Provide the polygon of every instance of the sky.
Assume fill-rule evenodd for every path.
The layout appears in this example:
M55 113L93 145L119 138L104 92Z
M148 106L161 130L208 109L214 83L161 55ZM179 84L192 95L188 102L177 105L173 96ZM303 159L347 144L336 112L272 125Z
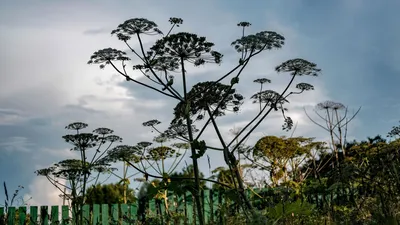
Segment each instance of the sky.
M236 65L239 56L229 44L241 36L241 30L235 25L244 20L253 24L247 32L252 33L267 30L281 34L287 39L282 49L265 52L253 60L244 72L237 89L246 97L247 101L240 113L228 115L217 120L225 139L231 138L229 129L241 127L257 113L257 106L251 104L249 97L259 89L252 81L263 77L273 80L268 88L280 91L290 79L289 74L276 74L274 67L289 59L302 58L317 64L323 71L318 78L299 78L296 82L307 82L315 86L315 90L290 99L288 115L297 123L296 136L314 137L318 140L326 140L327 134L308 120L304 114L303 106L310 112L317 103L329 100L340 102L349 107L351 112L362 106L361 111L349 126L349 139L361 139L379 134L385 135L399 120L400 104L396 97L400 94L398 87L400 67L400 29L396 23L400 18L396 11L400 6L400 2L395 0L348 0L326 1L304 0L263 0L241 1L237 0L171 1L154 0L144 1L104 1L15 1L0 1L0 182L6 181L10 193L20 185L25 187L19 194L32 205L50 205L61 204L60 193L45 178L35 176L34 171L64 159L77 157L76 152L70 152L70 146L60 138L68 132L64 127L71 122L79 121L89 124L88 131L101 127L108 127L124 139L123 143L132 145L141 141L151 141L154 135L149 128L141 126L142 122L154 119L162 121L161 127L166 126L172 118L172 110L176 102L123 79L111 68L100 70L97 65L87 65L90 55L97 50L109 47L127 50L123 43L109 33L121 23L132 18L146 18L155 22L165 31L169 29L168 18L179 17L185 21L175 32L190 32L207 37L224 56L222 64L188 69L190 85L200 81L214 80ZM271 114L247 141L250 145L265 135L291 135L281 130L283 119L277 114ZM206 154L210 157L212 167L224 165L221 153L209 149ZM207 143L218 145L215 134L210 129L205 136ZM208 160L204 156L200 161L202 171L209 176ZM144 46L150 46L157 37L146 37ZM146 82L144 77L131 71L135 78ZM106 182L116 182L118 178L112 177ZM4 200L4 195L0 191L0 205Z

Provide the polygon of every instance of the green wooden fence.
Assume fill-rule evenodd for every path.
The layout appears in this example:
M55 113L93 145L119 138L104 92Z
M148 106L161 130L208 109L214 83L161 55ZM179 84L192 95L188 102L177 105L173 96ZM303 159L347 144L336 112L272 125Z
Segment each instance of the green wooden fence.
M31 206L29 207L24 206L20 207L9 207L6 213L4 207L0 207L0 224L11 225L28 225L38 224L42 225L57 224L65 225L73 224L73 217L71 210L68 206ZM83 218L84 224L108 225L115 224L128 225L137 222L138 210L138 205L122 204L114 204L110 205L104 204L95 204L93 205L84 205L82 209L83 213ZM168 211L181 216L170 220L172 224L198 224L196 220L196 210L194 206L193 196L188 192L186 195L178 196L171 194L168 197ZM223 194L210 190L204 190L201 194L203 202L203 210L207 224L223 224L223 216L218 211L224 200ZM167 220L165 207L163 201L157 201L153 199L148 202L148 210L146 213L146 219L156 218L163 223Z
M36 224L44 225L55 224L62 225L73 224L74 215L70 211L72 210L67 206L33 206L27 207L24 206L20 207L8 207L7 213L4 207L0 207L0 225L31 225ZM189 192L185 195L179 196L169 193L168 198L168 210L165 209L164 202L152 199L147 204L146 220L157 218L162 225L169 219L166 210L175 215L181 215L173 219L169 218L170 224L198 224L196 220L196 210L192 195ZM130 225L134 225L138 218L138 205L114 204L110 205L104 204L95 204L93 205L84 205L82 209L84 224L109 225L113 224ZM222 211L226 212L227 208L223 206L226 200L228 193L212 190L203 190L201 193L203 204L203 212L207 224L225 224L225 215ZM279 201L273 193L267 193L269 189L253 190L261 195L254 195L254 192L247 190L247 194L250 200L255 204L260 204L269 207L271 203ZM313 200L309 200L311 203L317 201L317 203L320 196Z

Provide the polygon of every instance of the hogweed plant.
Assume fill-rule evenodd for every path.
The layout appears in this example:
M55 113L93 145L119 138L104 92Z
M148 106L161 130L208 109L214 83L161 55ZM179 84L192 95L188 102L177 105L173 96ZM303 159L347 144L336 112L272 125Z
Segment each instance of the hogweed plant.
M72 145L71 151L75 151L79 153L79 159L66 159L54 164L53 166L35 171L36 175L46 177L49 182L62 192L64 197L71 201L72 210L75 215L75 224L82 224L83 214L82 207L85 203L86 199L86 191L89 184L96 185L99 181L100 174L105 173L109 173L114 170L105 158L106 153L110 150L114 143L122 142L121 138L113 134L113 130L106 128L98 128L90 133L82 132L82 130L88 127L88 124L80 122L76 122L68 125L66 129L74 131L74 133L66 135L62 137L66 142ZM91 150L95 152L90 152Z
M128 165L143 173L145 178L135 180L138 181L147 182L149 178L148 174L150 174L149 169L158 174L156 177L162 179L158 196L163 200L167 210L168 209L167 194L167 186L171 181L170 176L182 160L185 155L180 153L180 149L187 147L182 143L171 144L171 147L163 144L167 141L166 137L160 135L154 138L154 141L160 145L152 148L153 143L149 142L139 142L136 146L120 145L110 150L105 158L106 162L113 162L122 161ZM166 160L173 160L170 169L166 167Z
M349 108L338 102L328 101L323 102L319 103L315 106L314 112L322 122L319 123L318 121L310 117L306 110L304 109L305 113L309 120L324 130L329 133L330 143L331 150L335 153L335 157L337 166L339 166L339 152L346 158L346 151L348 126L351 121L355 118L362 108L360 106L351 116L349 113Z
M231 70L211 81L203 81L196 84L192 87L188 86L189 75L187 69L190 65L196 67L211 64L222 64L223 54L214 49L215 45L204 37L196 34L185 32L173 33L174 28L181 26L184 20L178 18L170 18L171 27L165 35L155 22L142 18L135 18L125 21L110 33L116 36L120 41L124 42L133 55L140 63L136 65L129 65L132 69L144 75L144 79L139 80L132 77L127 69L128 63L131 59L126 52L112 48L107 48L95 51L87 64L98 64L102 69L109 65L127 80L150 89L164 96L175 99L177 103L173 110L174 116L167 131L159 133L189 143L194 173L195 189L193 193L200 225L204 225L204 218L200 198L200 183L198 159L209 149L221 151L225 161L236 181L235 188L244 213L254 212L252 205L245 195L245 187L238 168L238 161L234 154L249 136L273 110L285 112L283 105L287 103L289 95L298 94L306 90L313 90L311 85L297 85L300 91L287 93L298 76L317 76L320 71L314 63L299 58L288 60L275 68L278 73L288 73L292 76L288 84L283 91L264 90L262 85L268 81L260 77L261 90L251 98L260 105L260 112L230 141L224 139L216 122L217 118L224 116L229 112L238 112L244 101L244 96L237 92L235 87L239 82L244 70L252 59L264 52L279 49L284 45L285 37L273 31L263 31L253 34L246 34L246 31L251 24L247 22L241 22L237 25L241 28L242 35L236 40L231 43L238 54L238 63ZM204 131L211 126L223 147L210 146L203 138ZM161 37L149 49L145 49L143 38L148 35ZM290 129L293 123L284 113L285 127ZM139 46L135 49L130 42L135 39ZM201 127L197 130L194 125L199 125L202 120ZM183 87L178 89L177 84Z

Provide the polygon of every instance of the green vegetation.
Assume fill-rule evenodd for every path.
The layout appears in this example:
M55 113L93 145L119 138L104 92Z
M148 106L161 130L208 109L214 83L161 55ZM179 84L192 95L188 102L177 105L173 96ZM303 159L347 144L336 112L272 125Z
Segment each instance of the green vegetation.
M360 109L350 116L344 104L328 101L317 104L314 112L323 122L319 123L305 112L311 122L325 131L329 141L325 142L307 137L285 136L280 137L271 135L260 137L256 143L245 145L247 139L267 116L277 112L283 119L282 130L289 131L293 129L294 123L289 115L290 97L314 90L313 85L299 81L304 76L317 77L321 71L316 64L300 58L290 59L275 67L275 72L288 74L288 84L280 91L265 89L272 80L263 77L255 80L255 93L248 99L257 105L258 112L243 128L234 132L234 137L229 140L223 136L217 122L221 116L233 116L240 110L246 98L235 88L239 83L249 83L242 75L252 59L264 53L283 48L285 37L273 31L263 31L247 35L250 23L241 21L238 25L243 35L231 43L237 53L238 64L229 71L211 81L201 81L189 87L190 71L210 63L222 64L223 54L213 49L215 45L204 37L185 32L172 32L184 22L179 18L170 18L171 27L166 34L153 22L143 18L135 18L124 22L111 32L128 47L131 54L112 48L101 49L93 53L88 64L98 64L102 69L109 65L129 82L150 89L164 97L174 99L176 104L171 111L174 117L163 131L161 121L152 119L142 124L157 133L152 142L145 141L132 145L117 145L123 140L107 128L99 128L90 133L83 131L89 126L81 122L72 123L65 128L74 132L63 137L80 155L80 159L66 159L50 167L36 171L37 175L44 176L70 200L72 212L76 215L71 221L75 224L82 224L88 217L88 210L94 213L95 207L88 208L87 204L107 204L134 203L137 211L135 220L120 219L132 224L193 224L285 224L398 224L400 208L399 202L400 190L400 127L394 127L387 136L393 140L388 141L379 136L362 141L347 141L347 127ZM227 166L212 169L212 177L205 177L199 167L199 158L207 156L207 151L218 151ZM99 174L112 174L120 179L119 185L99 185ZM143 38L150 35L161 37L146 50ZM212 146L204 136L205 132L213 132L220 146ZM127 72L129 67L144 75L143 79L135 79ZM181 171L176 171L187 155L192 162ZM135 196L130 187L133 183L142 185ZM117 175L115 166L123 162L123 175ZM141 63L128 66L131 56ZM128 169L134 170L134 174L128 175ZM136 46L129 43L136 39ZM205 199L204 193L210 193Z

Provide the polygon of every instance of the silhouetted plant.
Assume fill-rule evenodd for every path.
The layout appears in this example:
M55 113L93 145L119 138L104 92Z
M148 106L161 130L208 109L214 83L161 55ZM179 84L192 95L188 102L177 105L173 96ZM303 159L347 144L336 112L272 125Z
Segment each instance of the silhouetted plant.
M347 134L347 129L348 125L355 117L361 109L361 107L348 119L348 108L341 103L330 101L326 101L317 104L314 111L317 115L326 125L321 125L323 124L317 122L308 115L305 109L304 110L308 118L315 124L323 129L329 133L331 144L331 150L335 153L336 161L337 165L339 165L339 152L342 152L343 156L346 157L346 150L345 152L347 141L346 142ZM324 115L322 115L317 111L322 111Z
M79 151L80 159L66 159L54 164L53 166L35 171L38 176L43 176L47 178L49 182L62 192L64 197L71 201L72 209L77 215L74 219L76 223L82 222L82 206L86 201L86 193L87 185L94 181L94 185L97 183L100 173L106 173L115 170L104 157L107 152L114 143L123 141L120 137L113 135L113 130L106 128L97 128L91 133L85 133L81 131L89 126L85 123L79 122L74 122L65 127L66 129L74 131L76 133L64 135L62 138L68 143L72 145L71 151ZM88 159L91 148L94 150L94 154ZM105 145L105 150L99 150ZM64 182L60 182L60 180L64 180Z
M252 58L267 50L279 49L284 45L285 37L273 31L263 31L253 34L245 34L245 29L252 25L248 22L241 22L237 24L242 30L242 36L231 43L235 50L240 54L237 66L214 81L206 81L197 83L190 90L187 83L188 75L186 67L190 64L194 66L204 65L209 63L222 64L223 54L214 49L214 44L205 37L196 34L184 32L172 33L173 28L180 26L184 21L179 18L170 18L171 29L164 35L155 22L142 18L135 18L126 21L110 32L126 44L129 49L142 63L132 66L132 68L141 72L150 83L132 78L126 70L127 63L130 59L125 52L116 49L108 48L94 52L87 64L99 64L100 68L110 65L122 76L127 80L148 88L178 101L174 111L174 118L166 132L161 132L154 126L159 124L157 120L148 121L145 125L153 128L165 137L178 139L190 144L191 156L193 163L195 185L194 196L200 225L204 225L204 218L200 198L200 181L198 163L198 158L203 156L207 149L212 149L222 151L224 158L232 174L237 180L234 185L245 212L253 209L245 194L245 188L238 169L238 161L234 154L243 143L273 109L282 111L285 121L284 129L290 129L294 123L289 117L285 116L283 104L288 102L287 97L292 94L300 94L295 92L286 93L297 76L316 76L320 71L315 64L302 59L296 59L288 60L275 68L278 73L283 72L291 74L292 78L285 89L281 93L271 90L263 91L262 89L253 97L260 106L260 112L230 142L226 142L222 136L216 122L217 117L224 116L229 111L238 112L245 98L233 88L239 81L240 76ZM200 139L205 130L211 124L223 148L208 145L206 141ZM162 36L146 51L142 39L144 35L158 35ZM127 42L134 38L138 40L139 50L135 49ZM306 90L312 90L311 85L299 84L300 93ZM178 83L176 79L181 79L183 92L178 91L174 87ZM202 120L206 122L198 130L193 126L196 122ZM269 80L262 79L257 81L261 85ZM228 84L221 83L230 76ZM173 76L171 72L179 73L181 76ZM197 136L193 134L199 130ZM120 68L116 63L121 63Z
M15 188L13 195L12 193L12 196L9 195L7 186L5 181L3 182L4 198L5 196L4 205L0 203L0 207L4 207L4 213L6 214L0 214L0 224L5 224L9 223L7 221L11 215L8 212L9 207L21 206L25 206L30 199L33 197L29 197L31 198L25 200L23 196L19 196L21 190L25 188L19 184L16 190ZM16 211L14 217L12 219L17 219L19 215L19 211Z

